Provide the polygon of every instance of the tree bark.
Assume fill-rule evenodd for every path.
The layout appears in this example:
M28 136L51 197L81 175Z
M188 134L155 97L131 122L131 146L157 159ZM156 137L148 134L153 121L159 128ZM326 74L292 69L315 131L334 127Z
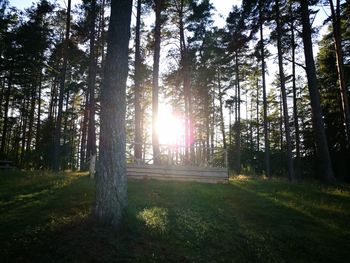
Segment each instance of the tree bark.
M87 156L90 163L89 167L90 177L93 178L95 169L95 160L97 152L96 145L95 108L95 96L96 74L96 68L97 66L95 44L95 35L96 13L96 0L91 0L90 23L90 47L89 62L88 77L89 103L89 116L88 125L87 148Z
M0 155L3 156L5 155L5 147L7 140L8 121L8 116L9 104L12 86L12 76L10 72L8 79L6 92L5 99L4 116L4 120L2 134L1 142Z
M262 0L259 0L259 19L260 35L261 47L260 45L261 51L261 67L262 75L263 97L263 106L264 126L264 130L265 158L265 170L266 176L270 177L270 153L269 146L270 148L269 137L268 127L267 110L267 105L266 90L265 69L265 52L264 48L263 27L262 6Z
M62 118L63 104L65 88L65 83L66 75L68 60L68 48L70 31L70 27L71 19L70 21L71 5L71 0L68 0L67 14L66 23L66 27L65 38L63 48L63 61L62 68L60 73L59 96L58 109L56 123L54 139L53 162L52 167L55 172L59 171L60 167L60 142L61 136Z
M134 142L135 140L134 151L134 157L136 162L140 162L142 159L142 135L141 120L142 116L141 105L141 63L140 42L140 38L141 16L141 0L137 0L137 14L136 18L135 39L135 89L134 96L135 118L135 137ZM152 108L153 110L153 105Z
M282 37L282 33L280 17L280 5L279 0L276 0L276 14L277 36L277 40L278 58L279 74L281 89L282 102L283 110L283 116L285 131L287 145L288 169L288 177L290 181L296 180L295 179L294 167L293 160L292 149L292 145L290 133L289 118L287 100L287 96L285 82L285 78L283 66L282 47L282 43L281 39ZM282 150L282 143L281 148Z
M292 78L293 100L293 115L295 131L295 147L296 151L295 166L295 174L296 178L300 178L300 139L299 124L298 120L299 120L298 114L297 97L296 76L296 72L295 53L296 47L295 38L294 17L292 8L290 5L291 22L290 26L291 34L291 40L292 62Z
M219 100L220 116L220 127L222 135L223 141L224 150L225 149L227 149L226 137L225 130L224 116L223 111L223 100L222 102L223 96L221 88L221 82L220 77L221 79L220 72L220 67L218 70L218 74L217 78L218 84Z
M337 68L339 84L342 106L343 116L345 124L345 128L347 139L347 147L350 151L350 116L349 99L348 101L349 96L346 84L344 73L343 53L342 48L341 22L340 9L340 0L336 0L336 7L334 7L333 1L329 0L330 5L332 22L333 30L333 36L336 55Z
M132 0L111 1L111 13L108 34L106 63L104 70L104 76L101 89L100 147L99 156L99 160L96 177L96 190L94 212L95 216L101 221L116 227L120 224L124 210L127 205L127 182L126 167L125 144L126 135L125 131L126 97L126 83L128 72L128 47L130 35L130 28L132 4Z
M159 68L160 54L161 32L161 12L162 6L161 8L162 0L155 0L155 21L154 42L155 40L154 47L153 67L152 96L152 137L153 157L154 163L159 164L160 160L159 139L157 130L158 108L158 104L159 82Z
M236 166L236 172L239 174L241 171L241 111L240 86L239 67L238 53L236 50L235 55L235 69L236 81L237 95L237 99L236 103L237 107L237 121L236 126L237 124L236 137L236 159L237 157Z
M327 139L324 126L324 122L322 118L322 112L320 102L320 98L316 75L316 71L314 58L313 54L311 34L311 27L309 17L308 1L300 1L302 21L302 35L304 46L305 61L306 65L306 70L308 82L308 87L310 96L313 119L313 127L318 158L319 171L324 181L331 182L335 182L335 178L333 174L332 164L328 147Z

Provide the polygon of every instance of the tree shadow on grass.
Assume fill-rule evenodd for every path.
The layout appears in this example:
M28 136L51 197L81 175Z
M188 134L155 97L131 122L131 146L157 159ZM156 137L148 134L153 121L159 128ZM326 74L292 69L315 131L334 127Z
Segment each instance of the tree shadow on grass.
M47 202L40 204L31 203L32 207L22 215L33 219L22 218L27 226L18 226L15 235L7 231L5 237L10 245L0 247L3 262L218 262L343 262L350 249L346 242L349 238L319 219L312 213L306 213L298 207L300 202L294 200L299 196L275 194L268 194L269 187L257 189L253 184L208 185L195 183L154 182L129 182L129 205L120 228L118 232L107 226L99 224L90 217L93 194L93 185L87 177L82 177L61 188L55 190L53 194L45 196ZM11 224L17 224L22 219L18 218ZM297 205L289 205L292 198ZM287 188L282 192L294 191Z

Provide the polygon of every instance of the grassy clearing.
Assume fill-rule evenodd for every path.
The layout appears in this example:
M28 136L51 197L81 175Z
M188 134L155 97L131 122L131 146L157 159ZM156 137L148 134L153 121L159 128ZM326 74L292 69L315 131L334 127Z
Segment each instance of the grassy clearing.
M328 186L315 183L304 183L292 184L280 181L255 179L244 177L233 179L229 184L223 185L145 180L128 181L129 204L121 230L117 233L108 227L95 224L89 217L94 193L94 185L86 175L77 173L59 175L17 172L12 174L0 174L0 262L7 262L126 262L262 262L348 262L350 255L350 186Z

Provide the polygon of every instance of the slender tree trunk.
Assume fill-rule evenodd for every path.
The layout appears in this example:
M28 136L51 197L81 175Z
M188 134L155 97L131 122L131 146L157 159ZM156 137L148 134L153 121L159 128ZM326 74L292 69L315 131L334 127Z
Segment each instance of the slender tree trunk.
M5 155L5 147L7 140L8 122L8 118L9 104L12 86L12 75L10 72L8 79L6 92L5 99L4 116L4 120L2 134L1 142L0 155L3 156Z
M240 85L239 66L238 53L236 50L235 55L235 73L236 77L237 97L237 103L236 101L237 109L237 121L236 126L237 124L236 137L236 159L237 157L236 165L237 163L236 172L239 174L241 171L241 102L240 93L241 93L240 89Z
M259 81L257 78L256 83L256 95L257 93L256 100L256 120L257 126L256 124L257 134L257 152L261 151L260 150L260 135L259 118Z
M185 30L183 18L184 12L184 4L185 4L184 0L181 0L179 10L178 9L179 15L179 27L180 39L181 61L182 67L183 83L184 93L185 115L185 146L186 144L185 151L185 158L188 163L189 157L188 147L190 147L191 141L193 136L191 118L191 113L192 107L191 100L190 87L191 83L190 78L190 67L188 59L188 51L185 38Z
M345 125L345 129L347 137L347 147L350 151L350 116L349 99L349 95L346 84L344 73L343 53L342 48L341 22L340 7L340 0L336 0L336 8L334 7L333 0L329 0L330 5L332 22L333 28L333 36L336 55L337 68L340 92L342 104L342 108Z
M158 104L159 82L159 66L160 54L161 32L161 19L162 1L158 0L155 0L155 24L154 39L155 41L154 46L153 69L152 102L152 137L153 157L154 163L158 164L160 161L159 138L157 130L158 108Z
M27 117L29 100L25 97L23 100L23 113L22 111L23 121L22 132L21 145L20 160L20 164L23 168L24 164L24 163L26 140L26 136L28 116Z
M284 123L286 139L287 144L288 170L289 180L291 181L295 180L294 166L293 162L292 147L292 143L290 133L289 118L287 100L287 95L285 83L285 78L283 66L282 45L282 40L281 42L282 34L281 30L280 11L280 5L279 0L276 0L276 13L277 35L277 41L278 57L279 75L281 88L281 92L283 111ZM281 147L282 149L282 144Z
M89 116L88 125L87 148L87 155L90 163L89 164L90 177L94 179L95 167L95 162L97 151L96 147L96 143L95 110L95 96L96 74L96 68L97 66L95 44L95 36L96 14L96 0L92 0L91 3L90 20L91 18L90 25L90 43L89 66L88 77L89 103Z
M324 124L322 117L322 111L320 103L320 98L316 75L316 71L314 59L313 55L311 33L311 27L309 18L308 1L301 1L300 0L303 31L302 32L304 47L306 70L308 82L308 87L310 95L311 104L313 119L313 125L318 158L319 158L319 171L323 179L328 182L334 182L335 180L333 173L332 165L325 131Z
M28 158L30 153L32 140L34 120L35 111L36 93L36 89L35 84L33 84L32 89L31 99L30 102L29 121L27 136L26 149L26 154Z
M35 146L37 150L39 146L39 145L41 129L41 102L42 84L42 69L40 69L39 72L39 77L38 94L38 112L37 119L36 136L36 142Z
M261 65L262 75L263 97L263 105L264 125L264 129L265 157L265 170L266 176L270 177L270 153L269 146L270 148L269 136L268 127L267 110L268 104L267 106L266 90L265 69L265 56L263 32L263 28L262 7L262 0L259 0L259 17L260 35L261 47L260 45L261 51Z
M292 77L293 99L293 115L295 131L295 145L296 152L295 165L295 174L296 178L300 178L300 139L299 124L298 120L299 120L298 114L297 97L296 76L296 72L295 53L296 47L295 38L294 17L292 8L290 6L291 22L291 28L290 26L291 34L291 38L292 60Z
M63 104L65 89L65 83L66 75L68 60L68 51L69 37L70 27L71 19L70 21L71 5L71 0L68 0L67 14L66 23L66 30L64 43L63 48L63 62L61 71L60 75L59 96L58 108L56 124L55 131L54 140L53 163L53 170L57 172L60 168L60 145L61 133Z
M101 104L100 145L99 160L96 178L96 191L94 213L99 220L117 227L120 223L124 210L127 205L127 178L126 171L125 138L126 88L126 83L128 72L128 49L130 34L130 28L132 4L132 0L111 1L111 14L108 35L108 41L106 62L104 70L104 77L101 89Z
M85 170L86 168L86 149L87 139L88 113L88 104L89 98L88 97L89 92L87 92L86 96L84 109L84 113L81 126L81 135L80 154L80 170Z
M225 127L223 111L223 100L222 102L223 96L221 88L221 84L220 77L221 79L220 73L220 69L218 69L218 75L217 79L218 83L219 101L220 113L220 126L223 139L223 143L224 149L227 149L226 136L225 131Z
M140 162L142 158L142 144L141 121L141 92L142 94L141 87L141 61L140 42L140 38L141 16L141 0L137 0L137 15L136 19L135 38L135 89L134 96L135 118L135 134L134 157L136 162ZM160 21L155 21L158 22Z

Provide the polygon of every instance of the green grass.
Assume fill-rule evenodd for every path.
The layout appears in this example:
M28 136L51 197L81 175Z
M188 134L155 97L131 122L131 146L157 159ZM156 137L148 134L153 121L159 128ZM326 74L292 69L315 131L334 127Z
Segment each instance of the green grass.
M289 183L284 181L255 179L244 177L232 179L229 184L208 184L145 180L130 180L128 186L129 204L119 233L106 226L99 225L89 218L94 194L94 184L86 175L77 173L56 175L41 173L16 173L0 174L0 262L162 262L350 262L350 187L346 185L330 186L314 183Z

